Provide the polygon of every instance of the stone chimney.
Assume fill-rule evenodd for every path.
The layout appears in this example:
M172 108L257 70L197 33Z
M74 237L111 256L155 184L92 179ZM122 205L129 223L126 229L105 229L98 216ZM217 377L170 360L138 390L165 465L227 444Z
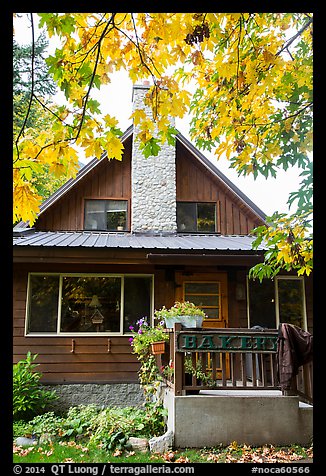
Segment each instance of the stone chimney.
M132 196L131 213L131 231L135 233L175 233L177 229L176 218L176 178L175 147L168 144L160 144L161 150L157 156L145 157L139 147L139 142L136 137L139 132L139 127L135 126L133 135L131 175ZM151 115L151 109L144 104L144 98L150 87L149 82L142 85L134 85L133 90L133 110L142 108L146 110L147 115Z

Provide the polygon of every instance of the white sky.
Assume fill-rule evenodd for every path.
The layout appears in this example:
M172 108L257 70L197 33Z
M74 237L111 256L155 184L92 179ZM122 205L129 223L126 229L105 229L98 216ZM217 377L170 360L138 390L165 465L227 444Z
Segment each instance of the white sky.
M225 159L221 159L217 160L213 153L202 151L204 155L246 195L264 212L269 215L276 211L281 212L288 212L288 207L287 203L289 193L297 190L302 179L299 175L300 170L295 167L291 167L286 171L278 170L276 178L269 177L267 180L262 176L258 176L256 180L251 176L238 176L237 172L229 167L229 162ZM103 86L97 94L96 98L101 104L101 109L104 114L108 113L114 116L118 119L120 129L124 132L131 124L130 116L132 109L132 83L125 72L119 72L114 75L110 84ZM14 19L15 39L19 44L27 44L31 42L31 32L26 21L26 14L24 14L25 19ZM176 127L189 141L189 118L182 119L176 119ZM34 22L38 22L38 17L34 15ZM85 162L81 156L81 161ZM58 95L59 98L64 96Z

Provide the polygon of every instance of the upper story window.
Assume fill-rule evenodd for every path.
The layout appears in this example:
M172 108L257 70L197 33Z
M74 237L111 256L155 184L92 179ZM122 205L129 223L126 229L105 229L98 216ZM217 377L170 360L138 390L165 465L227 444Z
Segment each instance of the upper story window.
M203 232L213 233L217 231L216 222L216 203L185 202L177 202L177 226L178 232Z
M84 229L87 230L120 231L126 231L128 227L127 225L128 221L128 204L127 200L113 200L107 199L105 200L91 199L89 200L85 200L85 210Z

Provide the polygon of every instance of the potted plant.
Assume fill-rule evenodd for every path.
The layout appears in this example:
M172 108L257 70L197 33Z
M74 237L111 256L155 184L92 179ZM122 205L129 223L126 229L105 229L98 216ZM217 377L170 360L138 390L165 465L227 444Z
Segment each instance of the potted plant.
M169 338L169 336L162 325L159 324L153 327L149 325L146 318L143 318L137 321L138 329L135 329L134 326L130 326L129 328L134 335L129 339L134 351L139 356L147 355L149 351L154 354L160 353L164 353L165 347L165 343Z
M206 316L203 310L196 306L195 304L188 301L182 302L177 301L173 306L168 309L164 306L159 310L155 310L154 316L160 321L164 320L165 324L167 328L173 328L174 323L181 323L185 327L201 327L203 320Z
M129 329L133 333L129 340L133 350L141 364L139 372L138 372L140 383L143 388L146 401L149 402L154 398L156 398L159 387L162 381L162 377L159 369L155 355L153 355L151 347L156 342L165 342L169 339L169 335L162 325L159 325L152 327L148 324L146 317L139 319L136 323L136 327L130 325Z

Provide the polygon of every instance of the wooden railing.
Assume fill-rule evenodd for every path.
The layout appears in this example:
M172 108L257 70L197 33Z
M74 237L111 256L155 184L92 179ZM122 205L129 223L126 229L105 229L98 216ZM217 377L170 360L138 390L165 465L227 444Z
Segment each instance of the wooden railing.
M168 368L170 363L170 378L165 378L166 384L172 388L175 395L195 394L202 390L280 390L277 372L277 330L261 330L238 328L222 328L188 329L183 327L179 324L175 324L174 329L170 333L170 337L165 354L161 357L160 368ZM291 392L298 395L307 402L312 403L312 363L300 369L299 375L293 380Z

